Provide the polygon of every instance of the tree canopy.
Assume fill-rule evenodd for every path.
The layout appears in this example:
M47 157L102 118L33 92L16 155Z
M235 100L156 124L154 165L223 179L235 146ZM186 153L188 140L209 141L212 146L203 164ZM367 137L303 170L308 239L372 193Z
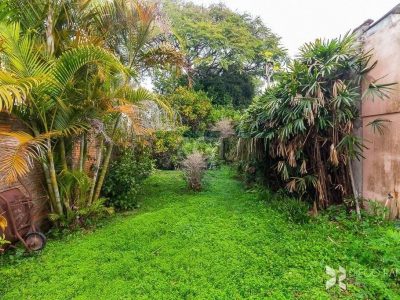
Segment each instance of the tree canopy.
M242 14L234 12L222 4L204 7L189 3L174 0L166 2L164 6L165 12L169 16L173 33L173 39L175 46L185 53L186 62L185 67L185 75L186 83L198 90L203 89L214 99L214 103L223 104L230 104L236 106L244 106L249 103L254 95L256 87L256 78L263 76L266 61L273 61L278 65L286 59L286 52L280 45L280 38L269 29L259 17L254 18L248 14ZM165 73L157 78L165 83Z

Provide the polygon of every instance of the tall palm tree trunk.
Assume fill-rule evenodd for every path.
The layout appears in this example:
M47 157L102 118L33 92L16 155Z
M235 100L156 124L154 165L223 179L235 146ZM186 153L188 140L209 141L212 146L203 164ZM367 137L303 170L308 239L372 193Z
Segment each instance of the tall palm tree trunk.
M68 166L66 156L65 142L64 137L60 137L59 144L60 149L60 153L62 165L64 171L68 171Z
M96 187L93 199L93 202L97 201L100 195L101 190L104 182L105 177L107 173L113 148L114 144L111 140L107 148L101 171ZM114 124L114 126L111 138L112 139L114 138L116 131L119 125L121 119L121 115L119 115L116 120Z
M42 163L41 163L44 174L47 187L47 190L50 201L51 210L52 212L56 211L56 203L54 191L51 179L50 172L49 168L47 163L43 161ZM31 127L34 135L36 137L40 135L38 128L36 123L32 121L31 123Z
M102 160L102 156L104 141L104 140L101 136L100 141L100 145L98 146L98 150L95 173L94 174L90 192L88 201L88 205L91 205L93 202L94 198L94 194L98 176L99 174L100 169Z
M56 172L55 169L54 158L53 153L51 147L51 140L49 137L47 140L47 154L50 179L51 184L54 195L54 203L55 207L54 208L57 214L62 215L63 215L63 210L61 198L58 185Z

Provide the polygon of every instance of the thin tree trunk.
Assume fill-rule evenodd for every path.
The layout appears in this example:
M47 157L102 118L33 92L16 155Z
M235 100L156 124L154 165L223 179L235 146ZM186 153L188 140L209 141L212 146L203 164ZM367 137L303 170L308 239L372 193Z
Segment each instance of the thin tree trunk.
M100 137L100 144L98 148L98 152L97 157L95 173L94 174L88 201L89 206L91 205L94 199L93 198L97 181L98 176L99 174L102 158L102 156L104 141L103 137Z
M321 154L321 150L320 145L318 141L318 137L315 137L315 149L314 147L315 154L314 159L316 163L316 165L318 176L318 187L319 207L322 208L327 208L329 204L328 191L327 184L326 186L327 180L326 170L322 159Z
M55 48L54 41L53 27L54 23L54 11L52 5L53 4L50 4L46 22L46 40L47 50L50 56L52 56L54 53Z
M79 164L79 171L82 172L83 172L84 162L84 158L85 142L85 136L86 135L82 134L80 143L80 147Z
M54 192L55 209L58 215L63 215L63 209L59 190L58 185L56 173L55 169L54 160L53 154L51 148L51 142L50 138L48 139L47 140L47 155L49 163L49 169L51 185Z
M52 212L55 212L56 203L53 189L51 181L49 169L45 162L42 163L42 167L44 174L45 178L49 196L50 199L51 209Z
M93 202L97 201L100 195L104 180L107 173L113 148L113 143L111 140L110 143L107 148L107 149L101 170L101 171L96 187L92 203ZM119 125L121 119L121 115L119 115L116 120L111 137L111 139L113 139L115 135L117 129Z
M55 212L56 206L56 204L54 192L51 182L50 172L47 164L44 161L41 163L47 187L47 191L49 196L51 209L52 212ZM39 136L40 134L37 128L37 126L33 121L31 124L31 127L35 137Z
M352 187L354 197L355 201L356 208L356 212L358 220L361 220L361 211L359 201L359 197L358 192L355 183L351 160L352 159L348 158L348 164L350 179Z
M63 137L61 137L59 141L60 152L62 165L64 171L68 171L68 166L66 158L65 141Z
M224 138L220 138L220 159L223 161L225 161L225 140Z

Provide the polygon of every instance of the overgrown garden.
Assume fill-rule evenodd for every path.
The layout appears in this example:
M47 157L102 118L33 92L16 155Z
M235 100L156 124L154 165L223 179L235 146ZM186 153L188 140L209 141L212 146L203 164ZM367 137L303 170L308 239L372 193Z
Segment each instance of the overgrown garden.
M394 299L399 292L400 270L398 249L400 238L397 223L387 220L387 209L378 203L361 198L356 188L352 164L363 156L364 141L354 133L355 123L359 117L361 101L367 98L379 101L387 98L394 83L373 80L366 75L377 66L370 53L363 52L356 35L350 33L335 39L306 43L294 59L289 57L278 36L258 17L235 12L221 4L204 7L187 1L95 0L5 0L0 2L0 111L25 127L24 131L0 131L0 146L8 150L0 158L0 181L5 186L13 186L29 176L33 170L40 170L41 178L35 178L43 189L44 198L34 200L33 213L37 225L46 229L51 239L49 248L37 254L26 253L4 235L0 235L0 248L11 250L0 258L6 266L0 275L9 279L0 289L0 296L38 298L107 297L115 287L105 288L107 282L121 288L117 294L122 297L213 298L326 299L330 297L354 299ZM325 291L325 265L349 267L348 290ZM66 263L60 274L61 281L52 286L45 281L56 273L58 256ZM382 134L387 122L378 118L367 125L378 134ZM0 233L6 232L11 223L0 213ZM96 288L78 285L88 273ZM32 278L27 278L41 262L47 267ZM23 279L27 287L17 292L16 287ZM57 290L61 283L68 286L66 291ZM217 275L210 275L205 269L211 268ZM151 80L151 87L142 87Z

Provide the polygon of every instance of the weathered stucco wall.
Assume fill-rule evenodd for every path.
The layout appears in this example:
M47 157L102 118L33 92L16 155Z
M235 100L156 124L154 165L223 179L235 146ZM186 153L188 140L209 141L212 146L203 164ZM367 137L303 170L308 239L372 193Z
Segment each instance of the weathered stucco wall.
M368 98L363 100L361 117L363 127L362 132L364 142L368 149L364 150L364 154L365 158L362 163L362 196L367 199L377 200L386 203L389 193L394 197L388 204L391 208L391 213L392 217L400 216L400 92L399 85L394 85L392 90L388 99L385 100ZM364 34L364 50L368 51L373 49L373 57L372 61L378 61L377 65L368 75L370 80L376 80L381 79L379 82L383 83L400 82L400 10L396 8L379 21L371 26ZM386 127L383 135L373 131L372 127L367 124L377 119L384 119L390 121L390 123L385 123Z

